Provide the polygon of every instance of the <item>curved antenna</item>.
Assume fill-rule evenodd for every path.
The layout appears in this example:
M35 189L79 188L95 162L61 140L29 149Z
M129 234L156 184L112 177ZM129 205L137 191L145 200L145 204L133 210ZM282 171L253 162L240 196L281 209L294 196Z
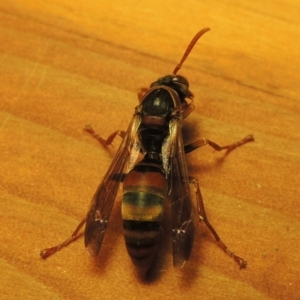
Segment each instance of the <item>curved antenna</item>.
M205 28L201 30L194 36L194 37L191 41L186 50L180 62L179 63L175 68L173 72L174 76L179 71L183 63L186 59L196 43L203 34L210 30L210 28Z

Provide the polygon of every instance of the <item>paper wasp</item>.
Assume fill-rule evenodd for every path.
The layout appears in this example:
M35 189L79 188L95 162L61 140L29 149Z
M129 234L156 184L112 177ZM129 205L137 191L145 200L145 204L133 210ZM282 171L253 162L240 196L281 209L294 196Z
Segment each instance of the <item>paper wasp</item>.
M141 268L148 268L156 254L157 242L160 235L164 201L169 197L171 202L173 261L175 267L182 267L189 258L192 249L194 236L193 207L190 190L191 183L194 187L197 204L197 211L199 219L205 223L222 249L238 263L241 269L246 267L246 261L232 252L228 248L221 240L207 218L197 179L189 179L185 154L205 145L209 145L217 151L230 150L254 140L251 134L238 142L222 147L207 139L201 139L187 145L183 145L182 132L182 122L193 110L193 95L189 88L188 80L177 73L198 39L210 28L205 28L197 33L188 46L180 62L174 70L172 75L167 75L152 83L149 89L142 89L139 95L140 104L136 108L132 119L126 132L116 131L106 140L97 135L91 127L86 127L86 131L93 135L103 145L109 145L118 134L123 138L120 146L102 182L97 189L86 217L80 223L70 238L55 247L42 250L40 254L42 258L47 258L76 239L81 228L86 222L85 235L85 245L89 253L93 256L97 256L100 249L120 183L123 182L123 190L122 213L125 243L129 254L134 264Z

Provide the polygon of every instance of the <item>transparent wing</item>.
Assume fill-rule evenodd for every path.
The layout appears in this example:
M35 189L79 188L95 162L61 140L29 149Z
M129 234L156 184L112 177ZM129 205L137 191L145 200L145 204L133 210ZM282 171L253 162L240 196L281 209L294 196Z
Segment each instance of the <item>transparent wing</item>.
M171 153L169 163L170 164L169 171L169 181L170 191L172 223L173 262L175 267L182 267L189 258L192 249L194 237L194 233L193 214L194 208L191 200L189 180L183 143L181 129L181 120L173 120L170 125L170 141Z
M94 256L98 255L106 229L112 209L118 190L121 181L123 181L125 167L131 167L134 163L140 151L139 144L137 140L137 132L140 122L140 115L134 115L123 140L102 182L99 186L92 200L90 209L87 215L85 234L85 245L90 255Z

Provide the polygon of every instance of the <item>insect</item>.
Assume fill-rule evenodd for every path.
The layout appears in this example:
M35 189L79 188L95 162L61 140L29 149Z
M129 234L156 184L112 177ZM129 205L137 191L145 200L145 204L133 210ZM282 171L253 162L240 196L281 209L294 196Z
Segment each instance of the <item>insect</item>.
M140 268L149 268L157 251L157 244L160 236L164 202L170 197L173 253L173 262L175 267L182 267L189 258L193 246L194 232L194 210L191 198L190 185L194 186L195 196L197 203L197 219L203 221L211 232L222 249L239 264L240 268L246 268L246 261L232 252L228 248L222 241L206 216L205 210L197 179L188 176L185 154L205 145L209 145L217 151L231 150L255 139L250 135L234 143L224 146L220 146L207 139L201 139L187 145L183 145L182 132L182 122L193 110L193 95L189 88L189 82L185 77L176 74L198 40L210 28L205 28L198 32L188 46L180 62L175 68L172 75L167 75L152 83L149 89L142 89L139 94L140 103L136 108L132 119L126 132L117 131L110 135L106 140L97 135L89 125L85 130L92 135L103 145L109 146L117 135L122 136L122 142L102 182L97 189L86 217L80 223L72 235L64 242L56 246L42 250L39 256L46 258L66 246L77 238L80 230L86 222L85 233L85 245L90 255L97 256L100 249L120 183L123 182L122 216L125 242L129 254L134 264Z

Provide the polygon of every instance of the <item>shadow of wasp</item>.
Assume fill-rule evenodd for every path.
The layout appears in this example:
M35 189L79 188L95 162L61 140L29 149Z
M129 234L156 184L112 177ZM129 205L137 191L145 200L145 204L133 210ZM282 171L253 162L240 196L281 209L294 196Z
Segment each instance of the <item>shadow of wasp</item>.
M193 246L195 219L203 221L211 232L222 249L239 264L240 268L246 268L246 261L229 250L208 220L205 210L197 179L188 176L185 154L205 145L209 145L217 151L225 150L229 151L255 139L250 135L234 143L224 146L220 146L208 139L201 139L187 145L183 145L182 132L182 122L193 110L193 95L189 88L189 82L185 77L176 74L198 40L210 28L205 28L198 32L188 46L180 62L174 70L172 75L167 75L152 83L148 89L141 89L138 95L140 104L135 108L134 114L127 131L116 131L105 140L97 135L89 125L84 129L105 146L110 145L117 135L122 137L122 142L102 182L97 189L86 217L80 223L72 235L62 243L56 246L42 250L39 255L45 259L78 238L79 230L86 224L85 231L85 245L90 255L97 256L100 249L120 183L123 182L122 214L125 243L129 254L134 264L141 270L147 270L150 266L157 251L157 246L161 231L161 223L165 198L169 198L171 202L171 217L173 256L173 263L175 267L182 267L189 258ZM194 209L191 199L190 183L194 188L197 204L197 210Z

